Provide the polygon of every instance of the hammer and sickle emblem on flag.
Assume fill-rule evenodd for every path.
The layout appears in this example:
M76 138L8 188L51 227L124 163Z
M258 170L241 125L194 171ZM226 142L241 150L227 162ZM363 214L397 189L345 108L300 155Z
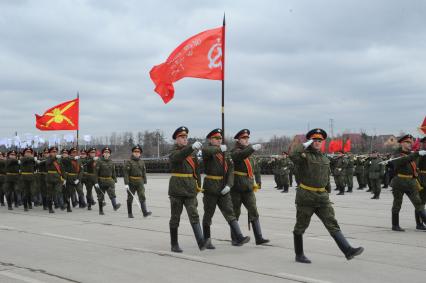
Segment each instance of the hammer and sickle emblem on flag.
M215 68L222 67L222 44L220 43L216 43L214 44L213 44L208 53L208 57L209 63L208 67L211 69Z
M58 108L54 108L51 113L47 113L44 115L52 117L49 121L46 122L47 127L48 126L53 122L60 124L61 123L65 120L67 122L71 125L74 126L73 122L66 116L62 114L75 104L75 101L72 101L63 108L62 109Z

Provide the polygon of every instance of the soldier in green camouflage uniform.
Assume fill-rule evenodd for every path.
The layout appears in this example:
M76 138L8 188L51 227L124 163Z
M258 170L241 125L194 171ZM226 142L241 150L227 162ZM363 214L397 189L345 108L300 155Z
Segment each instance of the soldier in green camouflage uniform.
M57 154L59 150L55 147L51 147L49 150L49 155L44 162L47 170L46 181L47 202L48 202L49 213L54 213L53 206L53 200L57 201L59 206L64 210L63 197L63 187L65 183L65 173L60 162L61 156Z
M422 222L426 222L426 217L425 206L422 202L419 195L419 190L423 189L420 185L418 179L418 175L416 162L420 156L426 156L426 150L422 150L417 152L411 153L413 138L412 136L408 134L399 139L400 147L394 155L394 158L399 157L401 158L391 161L390 162L395 170L395 175L390 184L393 189L392 192L394 200L393 199L392 214L392 230L397 231L404 231L399 225L399 213L402 203L404 194L406 194L414 206L415 210L416 229L422 230L426 230L426 228Z
M292 148L290 156L293 161L298 167L299 171L300 183L296 193L296 207L297 213L296 218L296 222L293 233L294 235L294 246L297 262L306 263L312 263L304 254L303 249L303 240L302 236L309 225L311 218L314 213L318 216L345 256L349 260L363 252L363 247L355 248L351 247L341 231L334 214L334 210L330 201L326 187L329 182L330 170L330 160L320 151L322 142L326 139L327 135L325 131L321 129L314 129L305 134L308 141L303 144L298 144Z
M419 159L418 167L419 171L419 180L423 190L420 190L419 194L423 204L424 206L426 203L426 156L420 156ZM421 139L423 150L426 150L426 137L425 137Z
M19 182L19 163L17 159L17 152L14 150L12 150L7 153L7 158L5 166L6 180L4 186L4 191L6 195L7 202L9 210L12 210L12 201L16 202L15 203L15 207L18 207L19 199L16 197L20 197Z
M66 201L67 207L67 212L72 212L71 205L72 196L77 192L78 192L79 201L80 207L86 207L86 204L84 200L84 194L81 187L82 171L82 167L81 163L77 154L77 148L71 148L68 152L69 156L62 159L62 164L65 172L66 182L65 186L64 195Z
M1 206L5 206L5 196L4 186L6 179L6 172L5 168L6 164L6 158L4 153L0 152L0 204Z
M256 245L264 244L269 242L269 240L263 238L261 230L256 202L255 191L261 188L261 181L260 170L256 170L256 164L252 154L261 148L260 144L249 145L249 141L250 131L247 129L242 129L234 137L236 141L235 147L231 150L231 156L234 163L234 184L231 190L231 196L233 204L234 213L238 220L241 213L241 205L244 205L248 212L248 219L253 228L253 232L255 237Z
M234 170L232 160L226 152L227 148L225 144L221 144L222 140L222 130L218 128L211 131L206 137L209 143L202 150L204 169L206 176L204 179L203 188L204 195L203 200L204 205L203 228L204 236L206 240L211 238L211 233L210 228L215 210L217 205L230 226L231 232L232 245L236 246L240 246L248 242L251 239L248 237L244 237L241 231L237 220L234 214L231 197L229 193L234 181ZM216 248L211 244L206 247L210 249ZM226 163L223 162L225 156Z
M104 147L101 152L103 156L97 161L95 170L97 179L97 184L96 182L95 187L97 194L99 206L99 214L104 216L103 205L105 193L107 193L111 201L114 211L116 211L120 208L121 204L117 203L115 191L115 184L117 181L115 166L113 162L110 158L111 153L111 149L108 147Z
M361 190L366 187L365 174L365 169L364 165L365 159L359 156L355 159L355 173L357 180L358 186L357 190Z
M384 172L384 166L385 165L381 164L382 160L378 155L377 151L373 151L368 162L369 162L368 171L370 181L371 189L374 195L371 199L379 199L381 191L381 182Z
M88 156L82 158L83 171L82 184L84 184L86 188L86 194L87 206L88 210L91 210L91 207L97 203L94 201L93 192L94 185L97 183L96 168L96 162L98 159L98 157L96 157L96 148L92 147L94 148L90 148L87 152Z
M288 193L289 187L289 174L292 167L293 167L293 163L289 157L287 152L282 152L282 156L278 159L279 166L278 167L278 180L280 184L283 188L282 193Z
M47 210L48 208L47 187L46 181L47 171L46 164L45 162L49 155L49 151L46 147L43 151L41 158L39 159L38 166L38 173L37 178L38 176L38 184L42 200L43 210Z
M32 192L34 192L35 180L36 163L37 159L33 156L34 152L33 152L32 148L25 148L23 151L23 155L19 161L20 164L21 178L20 182L21 190L23 196L23 200L24 210L28 211L29 208L32 209Z
M347 186L348 187L347 192L351 193L353 190L353 184L354 166L354 158L350 152L348 152L345 156L347 167L346 165L345 174L345 182Z
M347 166L347 162L344 157L342 152L337 152L338 156L334 159L333 160L333 174L336 186L336 187L339 191L340 192L336 195L344 195L345 185L345 173Z
M142 149L138 144L132 148L132 155L130 159L125 162L123 173L125 187L128 196L127 200L128 218L134 218L132 211L133 196L137 193L141 210L145 218L153 213L147 209L146 204L145 189L144 185L147 184L146 169L144 162L141 157Z
M196 152L201 149L202 144L198 141L191 145L189 144L187 139L189 131L187 127L182 126L175 130L172 137L176 142L170 153L169 157L171 172L171 177L169 183L169 188L168 192L171 208L171 216L169 224L171 240L171 251L180 253L183 250L179 247L178 240L178 229L180 221L180 217L183 210L183 206L185 206L199 249L204 250L210 243L210 239L205 240L202 232L197 209L197 193L201 191L200 184L200 176L197 156Z

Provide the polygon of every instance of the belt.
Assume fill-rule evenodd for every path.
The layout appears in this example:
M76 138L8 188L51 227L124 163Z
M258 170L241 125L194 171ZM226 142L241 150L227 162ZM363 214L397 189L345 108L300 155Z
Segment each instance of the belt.
M244 176L248 176L248 173L239 171L234 171L234 175Z
M82 174L87 175L93 176L96 174L92 173L85 172Z
M98 177L99 179L104 180L112 180L112 177Z
M40 174L47 174L47 172L37 172Z
M67 175L72 176L76 176L79 174L75 173L67 173Z
M317 188L308 186L301 183L300 183L299 187L305 190L317 192L326 192L326 189L324 188Z
M398 174L396 175L401 178L413 179L414 177L412 175Z
M141 176L129 176L129 178L135 180L140 180L144 178Z
M206 175L205 178L207 179L218 180L222 180L223 178L223 176Z
M193 174L177 173L172 173L171 175L175 177L180 177L184 178L193 177Z
M56 171L49 171L46 173L53 174L60 174Z
M15 175L19 175L19 173L6 173L6 175L13 175L11 176Z
M420 170L419 173L426 174L426 170Z
M29 172L21 172L21 175L32 175L35 173Z

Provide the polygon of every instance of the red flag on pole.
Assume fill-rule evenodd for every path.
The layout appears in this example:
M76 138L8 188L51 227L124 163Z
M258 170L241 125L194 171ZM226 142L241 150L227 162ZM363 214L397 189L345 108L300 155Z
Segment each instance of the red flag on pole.
M79 130L79 98L73 100L62 103L51 108L45 111L45 113L41 116L35 114L36 118L36 126L39 130L43 131L56 130Z
M426 135L426 117L425 117L423 122L421 126L420 125L419 129L421 132L421 133Z
M223 80L223 52L222 48L224 27L220 27L202 32L188 39L182 43L172 52L164 63L154 66L150 72L150 76L155 85L155 90L161 97L166 104L174 97L174 88L173 83L185 77L190 77L214 80Z
M347 139L343 148L343 151L346 152L350 152L351 150L351 140L349 139Z

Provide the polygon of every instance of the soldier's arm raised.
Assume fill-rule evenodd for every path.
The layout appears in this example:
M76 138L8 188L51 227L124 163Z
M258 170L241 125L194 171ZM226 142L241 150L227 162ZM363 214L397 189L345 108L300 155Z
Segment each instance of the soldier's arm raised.
M237 161L241 161L248 157L253 153L255 152L251 144L243 149L238 149L231 152L231 156L234 162Z
M194 149L193 150L192 145L188 145L183 148L184 149L178 150L173 150L169 156L170 161L173 162L180 162L193 153Z
M398 167L405 164L410 162L413 161L419 157L419 156L418 152L414 152L410 154L405 156L401 156L400 158L390 161L394 167Z
M203 147L202 152L203 160L211 159L215 154L220 153L222 152L220 148L221 147L214 146L208 145L210 146Z

